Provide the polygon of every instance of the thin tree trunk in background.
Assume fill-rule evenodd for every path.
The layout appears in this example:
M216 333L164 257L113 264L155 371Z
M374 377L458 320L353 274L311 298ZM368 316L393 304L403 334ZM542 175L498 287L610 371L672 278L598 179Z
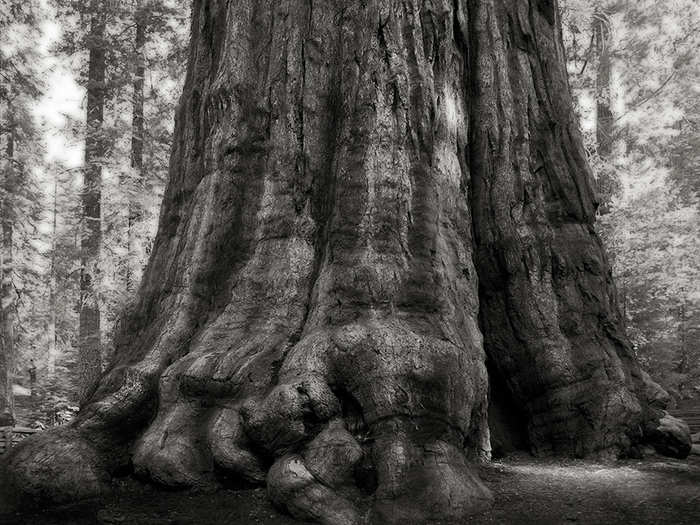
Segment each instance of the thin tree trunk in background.
M7 139L5 151L6 159L3 176L2 199L0 203L0 215L2 234L0 261L1 282L0 291L0 426L12 426L14 422L14 401L12 388L14 361L14 296L12 282L13 256L13 232L12 195L14 188L14 119L11 108L9 108L8 129L6 133Z
M57 203L58 181L58 175L56 175L56 179L54 180L52 218L52 236L51 257L49 281L49 320L47 332L48 343L47 358L47 372L50 378L55 372L55 366L57 354L56 333L56 288L57 284L56 269L56 262L57 256L56 252L57 246Z
M612 71L611 50L611 32L610 21L607 13L599 9L594 13L593 20L594 43L597 60L596 81L596 141L598 154L603 161L610 161L613 147L613 120L611 93L611 75ZM601 203L599 214L607 214L610 210L610 201L614 188L614 182L610 171L606 165L598 174L597 186Z
M688 301L685 288L680 288L680 304L678 308L678 337L679 345L677 370L679 377L678 389L682 396L688 380L687 374L690 368L690 354L687 343L687 319Z
M612 152L613 122L613 117L611 105L611 75L612 71L611 52L611 31L609 17L602 11L597 11L594 15L594 22L593 20L595 48L598 59L596 79L596 136L598 153L604 158L609 158Z
M126 285L127 291L132 291L138 282L140 271L140 259L136 252L138 244L137 229L142 217L141 200L144 187L143 168L144 122L144 88L145 66L144 48L146 41L146 18L142 4L139 0L135 15L136 28L135 33L135 53L136 65L134 74L132 104L133 110L131 152L132 183L129 195L128 226L128 255L126 275Z
M104 17L99 11L99 2L94 2L89 39L89 67L87 93L87 131L85 145L85 162L82 198L81 272L80 289L79 351L81 374L81 400L85 400L92 392L101 372L100 317L99 305L96 293L96 285L99 278L99 264L101 241L101 203L102 165L105 152L103 132L103 118L105 98L105 55L104 42L105 24Z

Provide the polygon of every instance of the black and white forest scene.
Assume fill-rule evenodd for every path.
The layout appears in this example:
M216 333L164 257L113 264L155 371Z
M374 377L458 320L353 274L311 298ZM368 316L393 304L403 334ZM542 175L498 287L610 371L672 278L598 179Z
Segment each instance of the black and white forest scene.
M696 525L700 523L700 0L0 0L0 524L17 525L485 525Z

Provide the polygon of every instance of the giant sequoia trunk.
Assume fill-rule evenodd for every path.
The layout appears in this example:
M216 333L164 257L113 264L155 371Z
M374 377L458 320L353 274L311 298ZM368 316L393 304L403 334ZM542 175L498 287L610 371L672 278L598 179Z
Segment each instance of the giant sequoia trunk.
M461 0L233 2L197 0L194 6L189 71L179 111L170 175L154 249L133 309L122 325L116 358L72 428L44 434L22 445L5 464L4 501L22 505L44 496L60 502L104 490L110 475L130 470L170 487L203 487L229 482L267 483L270 498L293 514L326 523L410 523L455 519L486 508L491 499L470 464L489 455L489 374L495 401L492 422L502 444L520 443L536 452L575 455L628 453L648 435L682 449L686 434L675 440L657 424L663 412L647 402L654 383L643 380L621 327L608 265L592 226L595 212L590 177L569 96L556 5L550 1Z

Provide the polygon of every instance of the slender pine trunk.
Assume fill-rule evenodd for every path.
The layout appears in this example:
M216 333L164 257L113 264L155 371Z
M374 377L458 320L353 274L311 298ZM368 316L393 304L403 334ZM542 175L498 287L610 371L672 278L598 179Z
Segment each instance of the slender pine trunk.
M138 2L135 14L135 59L136 63L134 73L132 103L132 127L131 156L132 182L129 194L128 225L128 256L126 274L126 285L127 291L133 291L140 276L140 259L137 254L138 242L138 226L142 219L142 202L144 186L143 161L144 139L144 96L145 64L144 49L146 42L146 18L142 2Z
M80 292L79 349L81 373L81 397L83 401L90 396L101 373L100 312L96 286L99 281L100 251L102 239L101 224L101 202L102 166L105 153L103 130L103 122L105 98L105 75L106 63L104 43L105 21L98 2L93 2L94 7L88 43L89 49L89 66L87 92L87 131L85 143L85 162L82 201L81 269Z
M604 10L596 9L593 18L594 46L597 59L596 80L596 140L598 156L604 161L603 168L598 172L597 187L601 203L599 214L606 214L610 212L610 201L614 193L615 183L612 172L608 164L611 160L613 148L614 119L612 108L611 85L612 66L611 47L611 33L610 18Z
M2 235L0 251L0 271L1 275L0 294L0 426L12 426L15 420L14 407L14 400L12 386L15 355L14 342L14 329L15 303L12 283L13 261L13 236L14 224L12 196L14 192L15 123L12 109L8 101L8 124L6 133L5 160L3 168L2 195L0 205L0 216Z
M54 180L53 195L52 218L51 251L51 257L49 277L49 320L47 330L47 372L49 377L53 377L55 370L55 366L57 355L57 338L56 321L57 317L56 308L56 299L57 277L56 273L57 249L57 218L58 214L57 205L58 183L58 174Z

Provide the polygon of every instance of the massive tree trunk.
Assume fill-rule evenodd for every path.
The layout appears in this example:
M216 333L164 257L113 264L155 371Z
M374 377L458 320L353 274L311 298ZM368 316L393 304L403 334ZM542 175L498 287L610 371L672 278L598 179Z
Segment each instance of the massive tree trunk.
M14 425L13 371L15 354L14 347L14 292L12 284L14 222L12 197L14 190L15 179L14 175L15 127L14 117L10 102L8 102L7 121L7 127L4 134L6 136L2 178L2 189L0 199L0 220L1 224L0 257L0 427Z
M102 239L101 204L102 169L105 152L105 141L103 127L105 96L105 19L99 2L93 2L90 32L87 43L89 51L86 121L87 125L85 145L85 163L82 196L81 276L80 281L79 351L80 361L81 399L85 400L93 393L102 371L100 324L100 311L96 288L96 284L99 278L100 252Z
M606 257L593 228L595 209L590 176L569 96L556 3L548 1L442 0L343 2L197 0L194 5L189 70L179 111L170 175L155 245L133 310L121 325L117 354L95 394L71 428L39 436L15 451L5 466L4 501L27 504L42 493L59 502L101 491L112 473L129 470L171 487L203 487L230 482L267 483L270 498L293 514L325 523L415 523L462 518L487 507L492 499L470 464L490 454L488 374L497 404L491 418L502 445L518 443L540 453L568 455L627 454L650 435L687 453L684 429L676 442L657 424L664 412L647 401L654 384L643 378L624 335Z

